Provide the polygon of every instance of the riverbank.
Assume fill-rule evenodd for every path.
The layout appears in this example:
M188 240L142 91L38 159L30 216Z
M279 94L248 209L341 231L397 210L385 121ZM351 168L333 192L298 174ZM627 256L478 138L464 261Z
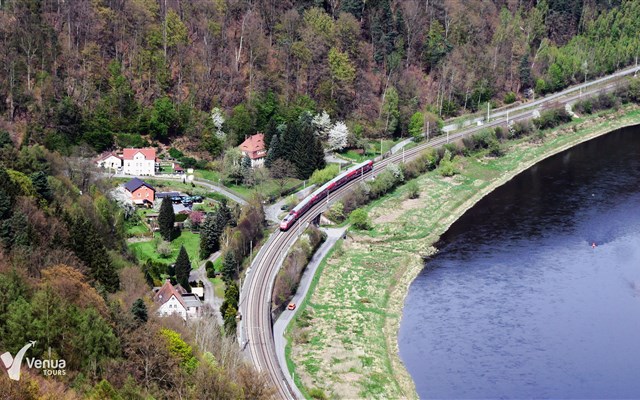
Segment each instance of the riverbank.
M583 119L578 119L546 133L543 141L532 141L532 137L506 143L506 154L499 158L476 156L456 160L457 175L445 179L435 170L416 179L421 191L419 199L408 200L407 187L401 187L385 198L375 202L368 207L374 228L367 232L352 231L348 239L338 245L321 267L321 271L288 335L292 342L288 349L297 384L316 397L417 398L414 386L398 355L397 336L403 304L410 284L424 266L421 258L435 252L434 244L450 225L487 194L543 159L613 130L640 123L640 110L633 106Z

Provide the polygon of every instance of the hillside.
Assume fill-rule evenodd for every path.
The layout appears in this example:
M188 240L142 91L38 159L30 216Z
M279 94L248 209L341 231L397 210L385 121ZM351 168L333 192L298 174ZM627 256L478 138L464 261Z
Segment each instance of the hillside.
M293 121L304 109L317 113L325 110L333 120L344 120L356 137L407 135L416 111L426 112L438 119L480 109L488 100L497 105L524 98L525 89L534 89L537 94L553 91L633 63L640 48L637 35L640 12L639 2L622 0L461 1L375 0L206 1L152 0L73 2L11 0L0 3L0 64L4 67L0 75L0 127L10 131L15 142L36 143L67 153L73 145L87 141L97 152L116 146L141 146L148 140L168 141L183 137L183 150L200 151L202 156L217 157L226 145L236 145L254 131L274 131L279 124ZM219 127L210 116L213 109L225 122ZM412 123L422 125L419 116Z

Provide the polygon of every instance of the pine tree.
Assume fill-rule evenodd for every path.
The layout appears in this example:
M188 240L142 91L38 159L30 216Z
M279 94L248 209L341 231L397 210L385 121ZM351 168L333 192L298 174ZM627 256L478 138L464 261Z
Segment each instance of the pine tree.
M222 269L222 273L224 281L231 281L235 278L237 270L237 262L233 251L227 251L223 264Z
M271 139L270 145L265 160L265 166L269 169L275 160L282 157L282 149L279 137L277 134L274 134Z
M136 320L143 323L147 322L148 318L148 311L146 306L144 302L141 298L138 298L133 304L131 308L131 312Z
M34 188L38 194L48 202L53 201L53 193L50 187L47 179L47 175L42 171L38 171L30 175L31 180Z
M162 201L158 218L158 222L160 233L164 240L171 241L173 238L173 236L175 217L170 197L165 197Z
M227 206L225 201L214 210L214 212L208 215L201 229L200 236L200 257L203 259L207 258L211 254L219 250L220 246L219 241L225 228L232 218L231 212Z
M236 224L235 220L231 211L228 206L227 200L224 197L221 201L221 204L217 207L219 207L219 212L221 215L222 220L221 233L227 225L235 226Z
M184 247L185 246L181 246L175 265L176 277L177 282L186 290L190 292L189 277L191 270L191 263L187 253Z
M113 265L105 247L90 221L83 216L79 216L72 220L70 232L70 246L78 258L85 263L89 269L89 276L104 287L108 292L114 292L118 290L120 282L118 274L114 265Z

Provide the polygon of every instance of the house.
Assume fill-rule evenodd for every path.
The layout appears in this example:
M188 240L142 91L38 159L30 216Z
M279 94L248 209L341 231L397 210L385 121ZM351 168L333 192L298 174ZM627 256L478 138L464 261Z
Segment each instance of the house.
M155 194L156 190L152 186L138 178L134 178L127 182L124 186L127 191L131 194L131 198L134 204L139 205L145 205L152 206L155 200Z
M123 172L128 175L145 176L151 176L155 175L156 169L156 152L155 148L142 148L138 149L134 148L125 148L123 151L123 159L124 163L123 168Z
M251 167L253 168L258 167L263 165L267 154L267 151L264 142L264 133L258 133L247 138L240 146L240 149L243 155L249 157L251 161Z
M168 278L160 289L154 294L153 301L159 305L158 312L159 316L166 316L176 314L180 315L186 322L189 319L197 318L201 317L203 310L203 304L196 294L188 293L179 285L174 287Z
M102 168L112 170L115 172L123 166L123 161L121 157L112 152L108 152L102 154L94 160L98 168Z
M175 174L177 174L181 175L185 173L184 169L177 163L173 163L173 169Z

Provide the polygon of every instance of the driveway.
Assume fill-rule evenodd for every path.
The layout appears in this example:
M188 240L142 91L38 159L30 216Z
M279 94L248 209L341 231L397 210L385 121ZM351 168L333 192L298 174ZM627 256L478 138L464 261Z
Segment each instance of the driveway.
M222 252L218 251L202 262L198 269L192 270L189 277L189 281L202 281L204 286L204 299L203 303L211 308L213 314L220 325L224 324L223 323L222 315L220 313L220 308L224 300L215 296L213 285L206 275L206 270L205 265L207 261L215 262L216 259L220 257L221 253Z

